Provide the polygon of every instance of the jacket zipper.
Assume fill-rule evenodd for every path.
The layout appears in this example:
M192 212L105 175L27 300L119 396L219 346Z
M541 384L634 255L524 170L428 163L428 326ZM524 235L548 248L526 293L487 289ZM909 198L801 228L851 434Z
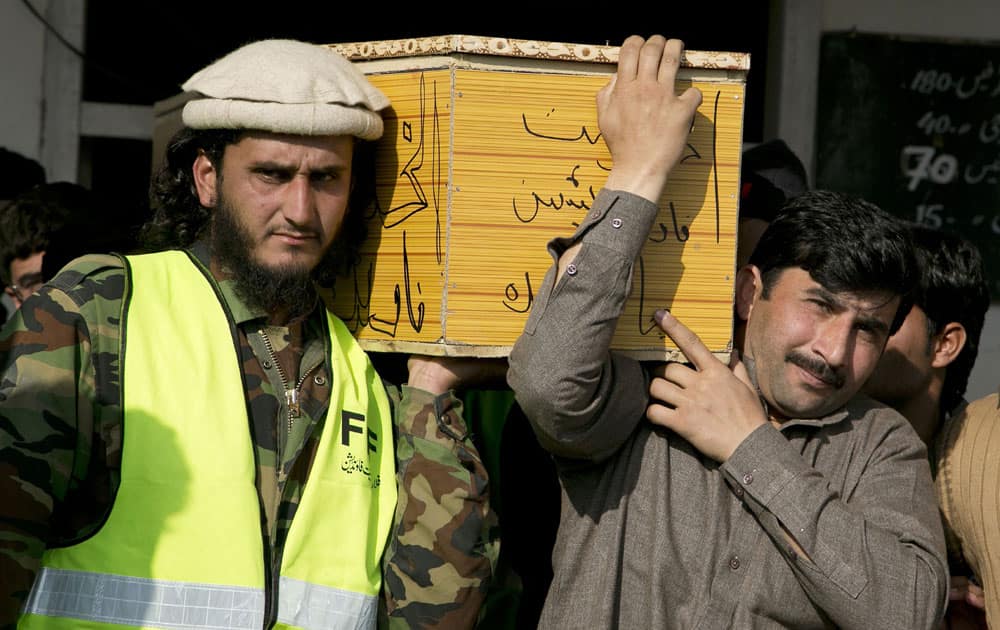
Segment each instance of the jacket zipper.
M287 434L290 436L292 429L293 418L298 418L301 414L301 409L299 401L299 395L301 391L301 387L307 377L314 371L317 366L314 366L301 375L298 381L292 389L288 388L288 380L286 374L278 360L271 341L262 327L259 332L271 360L275 366L279 376L284 392L287 411Z
M289 389L287 376L279 362L270 339L263 328L259 328L259 333L271 360L277 370L284 392L287 411L286 443L291 436L293 420L301 415L301 410L299 399L301 387L307 377L317 366L308 369L299 379L293 388ZM272 627L276 621L277 605L277 579L271 581L270 592L266 598L265 608L270 610L270 614L265 613L265 627ZM277 578L283 553L276 549L272 556L272 560L276 565L268 574ZM276 463L279 480L284 476L284 471L279 440L277 445ZM276 619L269 619L273 614Z

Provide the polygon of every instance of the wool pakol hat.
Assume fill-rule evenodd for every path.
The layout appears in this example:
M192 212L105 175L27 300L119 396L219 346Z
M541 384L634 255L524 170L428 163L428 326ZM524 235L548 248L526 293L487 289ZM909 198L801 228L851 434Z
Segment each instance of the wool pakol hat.
M185 105L182 114L183 124L194 129L251 129L301 135L352 135L365 140L376 140L383 134L383 122L378 112L389 106L389 99L366 79L365 75L348 60L328 47L294 40L271 39L250 43L219 59L190 77L182 86L183 90L200 95Z

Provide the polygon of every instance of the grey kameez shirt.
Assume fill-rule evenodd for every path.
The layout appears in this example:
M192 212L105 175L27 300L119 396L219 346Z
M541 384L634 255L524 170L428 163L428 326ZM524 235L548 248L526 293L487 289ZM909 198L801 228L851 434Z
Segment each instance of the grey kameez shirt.
M556 456L562 488L561 524L553 556L555 574L539 628L875 628L879 630L933 628L939 624L946 602L948 578L944 540L925 449L903 416L861 395L828 417L758 427L722 465L702 455L682 438L645 420L649 380L639 362L607 350L627 294L633 264L656 216L656 205L627 193L603 190L572 239L553 239L549 250L556 259L572 242L584 241L571 269L553 292L554 266L546 277L523 333L511 353L508 379L542 444ZM809 558L790 548L781 527L792 533Z

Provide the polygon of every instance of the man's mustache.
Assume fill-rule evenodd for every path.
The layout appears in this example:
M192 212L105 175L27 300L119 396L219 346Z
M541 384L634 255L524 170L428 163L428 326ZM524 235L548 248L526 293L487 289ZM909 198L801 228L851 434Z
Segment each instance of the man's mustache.
M797 352L793 351L788 354L786 360L791 363L807 371L815 376L820 380L829 385L839 388L844 385L845 379L843 375L829 366L825 361Z

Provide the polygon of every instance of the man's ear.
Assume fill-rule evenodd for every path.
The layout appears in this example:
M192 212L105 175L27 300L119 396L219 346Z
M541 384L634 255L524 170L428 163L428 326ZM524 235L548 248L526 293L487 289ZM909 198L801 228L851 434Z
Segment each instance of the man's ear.
M760 271L755 265L746 264L737 272L735 292L735 307L737 316L744 321L748 320L754 304L762 289L762 281Z
M198 155L195 160L192 167L192 173L200 204L207 208L212 208L216 206L218 195L217 196L218 175L215 166L203 151L199 150Z
M967 340L967 334L963 325L957 322L948 322L939 333L935 335L932 341L932 348L933 356L931 365L936 368L949 366L959 355L964 347Z

